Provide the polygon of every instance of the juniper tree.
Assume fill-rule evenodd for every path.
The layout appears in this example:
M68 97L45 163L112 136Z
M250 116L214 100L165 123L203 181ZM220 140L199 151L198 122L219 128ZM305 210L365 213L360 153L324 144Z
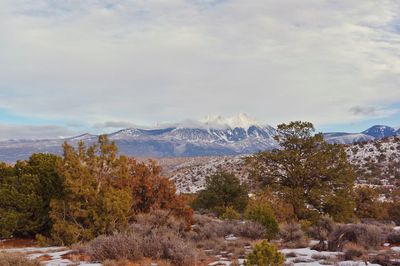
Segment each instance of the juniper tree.
M99 136L98 143L86 148L84 143L80 142L77 149L65 142L63 148L64 149L63 160L58 169L59 174L61 175L64 181L64 197L52 201L50 215L53 221L52 236L53 240L60 244L70 244L80 241L86 241L102 234L109 234L115 231L124 229L128 223L129 213L132 200L128 188L118 188L113 185L117 183L121 180L129 177L128 171L127 160L124 156L117 156L117 148L115 143L110 143L106 136Z
M298 121L287 124L282 124L278 126L276 139L281 148L270 151L264 151L248 158L247 162L251 169L251 177L256 181L260 188L268 188L275 192L283 199L291 205L298 219L313 219L322 214L329 214L339 221L346 221L352 217L353 203L351 196L354 179L354 175L343 146L325 142L322 134L314 134L314 127L311 123Z
M241 184L240 179L233 174L225 172L219 172L206 178L206 185L205 189L200 192L197 198L193 204L195 208L200 209L209 209L215 211L220 214L224 212L226 208L231 207L240 212L243 212L247 205L248 201L248 190L246 184Z
M49 217L50 201L61 196L62 186L62 182L60 177L56 171L56 164L61 160L59 156L48 154L34 154L26 161L19 161L14 166L0 165L0 236L5 237L15 236L24 237L32 237L38 234L48 235L52 225Z
M63 159L57 170L63 180L63 198L52 200L50 214L53 224L51 238L58 244L70 244L80 241L87 241L99 235L108 234L127 229L130 221L134 221L135 215L157 209L167 209L173 214L185 219L189 224L193 212L186 205L182 198L176 194L175 187L171 181L161 175L161 168L153 162L147 163L139 163L134 160L118 154L118 150L115 142L109 142L106 136L100 136L97 143L87 148L83 142L79 143L77 149L65 142Z

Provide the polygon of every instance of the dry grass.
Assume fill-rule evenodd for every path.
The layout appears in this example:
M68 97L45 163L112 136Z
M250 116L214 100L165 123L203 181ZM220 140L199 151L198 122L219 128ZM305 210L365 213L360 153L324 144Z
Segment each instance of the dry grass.
M0 255L0 265L3 266L40 266L40 265L39 261L35 260L28 260L25 256L24 254L18 253L13 253L1 252Z
M25 239L17 238L15 239L10 239L4 240L0 242L0 247L1 249L12 248L19 248L31 246L35 246L36 242L34 239Z

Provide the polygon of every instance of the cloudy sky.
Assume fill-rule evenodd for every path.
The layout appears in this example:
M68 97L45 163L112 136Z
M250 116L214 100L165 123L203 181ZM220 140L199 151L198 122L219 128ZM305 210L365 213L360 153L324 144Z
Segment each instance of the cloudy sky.
M198 119L210 114L233 115L243 111L258 120L272 125L293 120L306 120L314 122L320 130L359 131L373 124L400 125L400 0L214 0L0 0L0 139L22 137L53 137L71 135L84 132L108 132L118 128L134 125L152 125L158 122L173 122L189 118Z

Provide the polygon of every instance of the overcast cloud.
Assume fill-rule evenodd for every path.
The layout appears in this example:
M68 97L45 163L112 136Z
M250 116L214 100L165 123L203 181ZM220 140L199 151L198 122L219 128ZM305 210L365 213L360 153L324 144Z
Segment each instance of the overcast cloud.
M65 130L76 130L67 125L72 123L90 125L87 129L99 130L118 125L149 125L158 122L172 122L190 118L200 118L208 114L232 115L241 112L246 112L257 119L273 125L291 120L308 120L320 125L351 123L368 119L384 117L398 113L395 107L400 101L400 1L396 0L318 0L286 0L282 1L270 0L107 0L87 1L1 0L0 8L0 108L14 114L32 118L65 121ZM0 129L7 136L4 124Z

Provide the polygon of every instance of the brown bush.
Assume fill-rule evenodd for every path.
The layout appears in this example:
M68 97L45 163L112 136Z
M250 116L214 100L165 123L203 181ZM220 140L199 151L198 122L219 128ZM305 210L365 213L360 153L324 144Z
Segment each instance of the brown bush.
M220 237L224 237L230 234L233 234L238 237L243 237L253 239L262 239L266 234L265 228L260 224L251 221L225 220L222 221L208 217L202 217L196 214L195 219L196 224L192 228L192 232L187 235L194 240L199 240L212 239Z
M291 223L287 223L282 225L280 229L280 235L283 241L284 245L288 248L299 248L306 247L308 243L304 233L301 228L300 224L292 222Z
M118 260L124 259L136 261L140 259L144 256L154 259L164 259L169 261L174 265L193 265L196 254L190 242L186 242L183 238L185 223L163 211L158 210L152 213L136 216L136 223L133 224L131 232L119 233L109 236L102 236L95 239L88 244L87 251L95 261Z
M130 260L137 260L143 257L143 252L141 248L143 240L137 234L118 233L111 236L101 236L97 238L90 242L87 252L91 254L92 259L97 261L129 259Z
M250 221L246 221L240 222L236 222L236 226L234 227L234 231L233 233L238 236L253 239L261 239L265 237L266 235L266 231L264 226L258 223L257 223Z
M154 230L148 235L143 237L142 247L143 253L146 257L149 257L157 259L166 259L171 261L173 265L193 265L195 256L194 248L191 244L180 237L174 232L165 228L160 228L155 230Z
M212 239L225 236L230 233L230 228L226 227L224 222L220 221L210 220L208 221L210 222L201 224L196 224L192 227L192 231L190 235L190 237L194 240L201 240Z
M329 235L334 231L336 226L333 220L333 219L328 216L323 216L318 220L309 228L308 232L310 236L320 241L317 245L316 245L311 249L322 251L327 249L328 248L325 242L328 238Z
M346 244L345 244L343 248L343 252L344 260L353 260L357 258L361 258L362 256L366 254L366 250L360 245L350 242Z
M135 213L147 213L157 209L166 209L185 220L188 226L192 223L193 210L186 205L185 198L177 194L176 191L175 184L171 180L161 175L161 167L157 165L155 161L149 160L147 163L139 162L133 159L129 159L129 170L133 178L131 178L120 184L120 185L129 187L132 192L132 197L134 200L132 208Z
M0 252L0 265L3 266L40 266L40 264L38 261L34 260L30 260L26 258L23 254L18 253L14 253Z
M329 237L329 243L328 241L329 250L336 251L341 251L345 245L350 242L360 245L367 249L371 249L376 248L382 245L386 238L384 231L381 227L375 225L361 224L349 224L347 225L341 225L336 228Z
M144 214L140 214L135 217L135 222L131 226L132 231L139 231L143 233L141 234L146 234L156 228L164 227L175 232L181 236L187 229L187 225L185 220L180 219L176 216L172 215L170 211L162 210L155 210L150 213Z

